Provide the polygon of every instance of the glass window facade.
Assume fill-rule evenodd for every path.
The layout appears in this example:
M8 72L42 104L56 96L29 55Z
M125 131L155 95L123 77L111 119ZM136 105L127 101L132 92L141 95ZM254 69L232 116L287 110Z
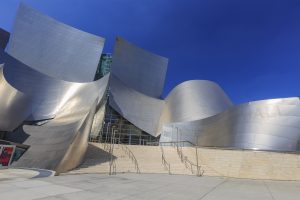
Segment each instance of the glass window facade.
M102 54L99 62L97 70L95 76L95 80L97 80L101 78L110 72L110 70L112 62L112 55L107 53L106 54Z

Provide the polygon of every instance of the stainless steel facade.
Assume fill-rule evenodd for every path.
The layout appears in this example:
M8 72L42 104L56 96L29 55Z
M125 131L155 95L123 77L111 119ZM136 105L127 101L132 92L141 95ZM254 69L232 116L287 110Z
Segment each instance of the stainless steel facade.
M154 54L146 51L134 45L119 37L117 37L116 42L114 49L113 56L112 69L111 73L121 81L127 85L127 87L131 88L145 95L156 98L160 98L162 93L163 88L167 69L168 59Z
M159 98L161 95L163 89L168 60L165 58L146 51L130 43L119 37L118 37L114 48L113 59L111 70L110 91L109 104L119 113L130 122L139 128L152 135L156 136L161 112L165 102Z
M152 135L155 136L157 135L157 129L160 117L161 111L164 105L164 101L162 100L151 97L137 91L127 86L117 78L113 75L111 75L110 82L109 87L110 85L110 97L109 95L110 104L116 111L129 121L139 128Z
M97 67L102 51L104 43L104 39L100 37L87 33L61 23L49 17L44 15L21 3L16 16L10 40L9 39L8 53L20 61L30 66L31 68L55 78L62 80L76 82L84 82L93 81Z
M288 151L300 151L299 106L299 99L297 98L266 100L239 105L235 106L221 88L214 82L203 80L197 80L187 81L175 87L164 100L159 98L159 92L155 95L149 91L150 85L149 81L160 84L160 88L164 87L162 82L156 81L154 72L159 73L160 69L163 75L165 75L166 62L160 61L161 57L154 57L148 58L150 63L156 63L153 73L149 72L149 68L143 69L145 65L134 63L134 58L138 57L145 53L152 54L144 51L119 38L117 40L115 50L113 56L112 73L110 81L110 105L125 118L139 128L154 136L160 136L160 142L169 142L188 141L197 145L224 148L254 149L259 150ZM146 84L142 79L145 75ZM160 80L165 79L158 76Z
M251 149L256 150L281 151L300 151L300 103L299 98L288 98L286 99L275 99L252 102L232 107L214 116L199 120L193 121L170 124L164 127L164 130L160 139L161 142L165 142L188 141L196 145L203 146L222 148Z
M224 148L234 148L279 151L300 151L300 103L299 98L278 99L253 102L235 106L220 87L215 82L200 80L187 81L175 87L165 99L161 98L168 62L166 58L148 52L118 37L114 49L111 73L93 82L105 39L73 28L56 21L26 6L21 4L16 19L12 35L9 40L8 53L0 47L0 132L6 132L7 141L22 143L30 147L19 160L12 164L17 167L28 167L52 169L59 173L69 170L79 165L83 158L88 145L87 140L94 122L94 129L98 129L103 126L104 111L96 109L103 108L107 100L106 95L108 90L109 105L118 113L134 126L151 135L156 137L160 136L160 142L168 142L189 141L197 145Z
M26 6L21 3L15 22L13 34L10 38L8 50L9 54L0 48L0 131L7 131L5 139L11 142L22 143L30 147L19 160L13 163L13 166L22 167L44 168L54 170L58 173L66 171L78 166L83 158L88 144L88 138L93 120L95 109L101 103L108 85L109 75L98 80L93 81L102 50L104 39L75 29L60 23Z
M163 125L175 122L180 122L196 120L206 118L214 115L219 113L232 106L232 102L230 100L221 88L215 83L210 81L202 80L193 80L184 82L175 87L170 93L165 100L165 105L162 112L160 123L159 132Z

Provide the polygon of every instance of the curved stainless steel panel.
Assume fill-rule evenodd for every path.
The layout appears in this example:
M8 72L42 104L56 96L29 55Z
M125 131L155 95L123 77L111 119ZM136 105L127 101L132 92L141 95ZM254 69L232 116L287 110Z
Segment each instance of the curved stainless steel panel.
M178 122L190 121L195 120L206 118L217 114L232 106L232 102L230 100L221 88L215 83L210 81L202 80L193 80L184 82L175 87L170 93L165 100L165 105L161 117L159 131L162 126L169 123Z
M252 149L257 150L284 151L300 151L300 103L299 98L289 98L285 99L276 99L253 102L248 103L233 107L217 115L204 119L190 122L176 123L164 128L165 132L162 134L161 141L177 141L178 139L182 141L190 141L201 146L208 146L226 148Z
M146 51L118 37L114 48L113 56L113 60L112 64L111 73L124 83L129 87L139 92L152 97L160 98L164 86L164 82L167 69L168 59L154 54Z
M31 97L19 91L10 85L5 78L3 72L3 65L4 64L0 65L0 131L11 131L18 127L30 114L31 109L30 108Z
M100 102L104 95L108 82L108 76L107 76L95 82L85 84L81 88L71 95L66 103L59 111L54 119L49 121L49 122L40 126L32 125L23 125L23 132L29 136L24 143L31 146L22 157L12 165L16 167L27 167L44 168L54 170L58 173L67 171L74 168L80 164L87 148L88 137L91 127L96 105Z
M2 103L0 105L1 107L5 107L6 109L6 113L16 113L13 115L21 115L21 112L15 112L7 110L8 109L16 109L18 107L26 108L27 115L26 113L27 118L21 120L41 120L45 119L54 118L56 114L73 95L84 86L90 83L77 83L64 81L55 79L34 70L27 66L5 53L0 51L0 62L5 63L3 76L4 74L3 80L5 79L9 85L15 89L14 93L18 96L24 96L28 99L30 99L30 103L23 104L26 102L18 101L10 106L9 107ZM8 99L3 95L0 100L6 101ZM2 88L8 88L10 87L4 86L0 86ZM6 119L12 122L12 119Z
M103 46L103 39L62 24L31 9L21 4L17 15L13 34L11 38L9 51L13 56L6 53L0 48L0 93L5 95L0 95L0 131L9 131L5 137L13 141L20 141L30 147L18 161L12 165L19 167L30 167L51 169L60 172L75 168L81 161L85 153L96 105L103 99L108 84L109 74L96 82L85 82L93 80ZM42 119L42 123L36 122Z
M5 49L9 39L10 33L0 28L0 47L1 49Z
M148 133L154 136L156 136L158 124L161 112L164 105L164 101L159 99L153 98L145 95L127 86L123 83L117 78L113 75L111 75L110 80L110 93L109 102L112 107L120 114L129 121L139 128Z
M61 23L49 17L44 15L21 3L17 13L12 33L9 42L8 53L17 59L38 71L48 75L52 77L67 81L80 82L86 82L93 81L97 67L102 51L104 43L104 39L100 37L87 33Z

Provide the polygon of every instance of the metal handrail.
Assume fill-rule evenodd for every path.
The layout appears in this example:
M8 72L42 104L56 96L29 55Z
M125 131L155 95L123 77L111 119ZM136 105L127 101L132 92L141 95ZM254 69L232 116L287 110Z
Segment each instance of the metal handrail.
M168 163L166 159L164 153L163 148L164 147L160 146L161 147L162 155L162 163L166 171L167 169L169 174L170 176L171 174L170 163Z
M139 175L140 171L139 166L136 158L130 149L125 145L121 145L121 146L125 153L134 164L135 166L136 171Z
M109 168L109 175L115 175L116 173L116 164L114 158L113 160L113 155L115 140L115 132L118 130L114 130L112 127L112 135L111 142L109 148L109 153L111 157L110 159ZM104 149L108 147L104 146Z
M204 170L201 171L201 167L198 163L198 155L195 156L197 156L197 164L195 164L191 161L189 160L187 156L184 156L181 148L179 148L179 143L180 144L188 143L189 144L196 148L196 153L197 155L197 146L193 143L189 141L173 141L169 142L160 142L160 145L162 146L161 144L171 144L170 146L176 147L177 151L178 154L182 163L184 163L185 167L190 169L193 175L194 173L193 166L197 169L196 172L197 172L196 175L198 176L202 176L204 174ZM180 146L184 146L185 145L180 145Z
M196 164L189 160L188 157L183 155L182 149L180 149L177 145L177 152L180 158L182 163L184 163L184 164L186 168L190 168L193 175L195 173L193 169L194 166L197 170L195 171L197 172L196 175L198 176L202 176L204 174L204 170L201 171L201 166L198 164Z
M182 144L186 143L190 144L195 147L197 146L197 145L189 141L171 141L169 142L159 142L159 145L166 144L172 144L169 146L176 146L176 144Z

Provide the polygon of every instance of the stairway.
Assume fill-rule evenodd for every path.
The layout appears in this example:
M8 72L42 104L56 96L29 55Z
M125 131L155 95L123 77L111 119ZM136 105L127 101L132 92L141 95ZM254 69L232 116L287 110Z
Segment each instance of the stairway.
M161 156L162 154L159 146L147 146L131 145L127 145L127 146L135 156L136 159L139 165L139 166L141 173L167 173L169 172L165 170L163 165Z
M208 165L207 164L205 157L202 156L202 149L199 149L198 147L198 153L197 151L198 157L198 163L201 168L200 168L203 173L204 176L224 176L218 172L210 166ZM187 157L191 162L196 164L197 162L196 152L196 148L192 147L182 147L181 150L182 148L183 155Z
M128 172L137 173L134 162L129 157L126 153L124 149L128 148L132 153L137 161L140 173L162 173L167 174L168 172L162 163L162 152L160 146L149 146L133 145L115 144L114 147L113 156L116 166L116 173L124 173ZM68 174L95 173L109 173L109 169L110 165L111 155L109 152L110 144L106 144L106 149L105 144L99 143L89 143L89 145L85 159L83 163L77 168L66 173ZM190 169L186 167L179 157L176 148L169 146L163 146L163 149L166 161L170 164L171 174L180 174L193 175ZM192 151L191 153L187 156L192 156ZM195 151L193 156L195 157Z
M164 155L166 160L170 165L170 168L171 174L179 174L192 175L192 174L191 170L186 167L184 163L182 163L180 158L177 152L177 151L176 147L168 146L163 146Z
M107 149L108 150L104 150L104 144L98 143L89 143L89 145L85 159L83 163L77 168L66 173L71 174L93 173L109 173L110 166L111 154L107 151L109 151L110 144L108 144ZM113 157L112 157L116 164L116 172L119 173L132 172L136 172L135 167L131 160L125 153L125 152L121 147L121 145L115 144L114 146Z

